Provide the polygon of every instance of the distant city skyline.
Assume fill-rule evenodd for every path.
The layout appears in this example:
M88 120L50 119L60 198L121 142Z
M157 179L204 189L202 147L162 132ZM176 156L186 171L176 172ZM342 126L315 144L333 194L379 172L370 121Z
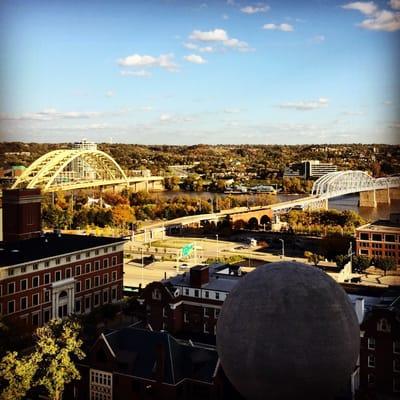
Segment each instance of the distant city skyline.
M3 0L0 4L0 141L74 142L83 138L98 142L153 144L212 144L399 143L400 129L399 78L400 0L366 1L310 0L306 1L274 0L264 2L244 0L150 0L146 1L64 0Z

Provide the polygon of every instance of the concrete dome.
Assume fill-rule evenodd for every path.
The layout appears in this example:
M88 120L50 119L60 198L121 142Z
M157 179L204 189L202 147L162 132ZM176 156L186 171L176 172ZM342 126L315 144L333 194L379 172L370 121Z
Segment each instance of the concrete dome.
M360 335L358 321L352 305L343 289L330 277L315 267L293 262L280 262L261 267L243 277L230 293L222 307L217 326L217 348L223 369L231 382L247 400L260 399L276 400L291 399L329 399L349 383L358 356Z

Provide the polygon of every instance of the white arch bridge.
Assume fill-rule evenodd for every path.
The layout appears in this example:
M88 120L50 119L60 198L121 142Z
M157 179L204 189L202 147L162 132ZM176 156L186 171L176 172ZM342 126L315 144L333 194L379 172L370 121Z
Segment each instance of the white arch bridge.
M331 198L353 193L376 190L385 189L396 188L400 187L400 176L393 176L381 178L374 178L362 171L339 171L326 174L315 181L311 193L312 195L327 198Z
M30 165L18 178L11 188L41 188L42 192L53 192L61 190L69 190L101 186L116 186L123 185L136 187L137 185L142 189L148 189L149 184L153 185L162 183L163 178L156 176L144 176L128 177L115 160L107 154L97 149L62 149L49 152L39 158Z

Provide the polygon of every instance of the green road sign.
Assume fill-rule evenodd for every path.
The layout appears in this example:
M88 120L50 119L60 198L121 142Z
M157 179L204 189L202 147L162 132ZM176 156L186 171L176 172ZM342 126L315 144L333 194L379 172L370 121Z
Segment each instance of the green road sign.
M194 248L194 246L193 242L182 247L181 252L181 253L183 257L188 256L190 255Z

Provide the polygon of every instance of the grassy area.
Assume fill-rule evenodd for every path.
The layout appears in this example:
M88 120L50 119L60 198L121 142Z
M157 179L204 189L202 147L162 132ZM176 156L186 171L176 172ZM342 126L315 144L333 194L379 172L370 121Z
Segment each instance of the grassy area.
M166 240L155 241L150 244L153 247L175 248L180 248L188 244L193 243L194 242L189 239L168 239Z

